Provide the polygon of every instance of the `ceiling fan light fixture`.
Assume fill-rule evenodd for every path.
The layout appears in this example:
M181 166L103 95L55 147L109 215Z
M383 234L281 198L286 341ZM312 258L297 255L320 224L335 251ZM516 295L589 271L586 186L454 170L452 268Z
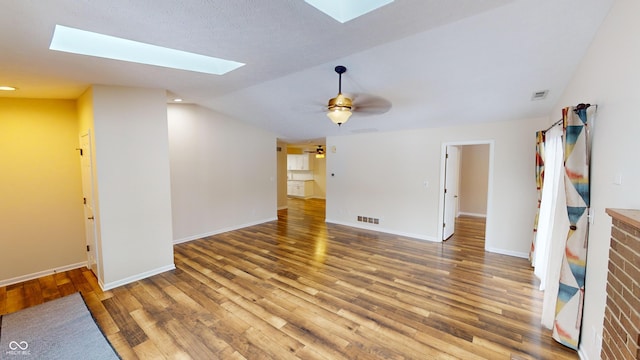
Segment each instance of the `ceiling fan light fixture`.
M327 115L331 121L339 126L343 124L344 123L346 123L352 114L350 107L336 107L332 109L330 109L327 113Z
M327 115L335 125L336 124L339 126L344 123L348 121L348 120L352 114L352 100L341 93L341 77L344 72L346 72L346 67L340 65L335 67L335 71L339 76L339 80L338 95L334 98L330 99L328 103L327 110L328 110Z

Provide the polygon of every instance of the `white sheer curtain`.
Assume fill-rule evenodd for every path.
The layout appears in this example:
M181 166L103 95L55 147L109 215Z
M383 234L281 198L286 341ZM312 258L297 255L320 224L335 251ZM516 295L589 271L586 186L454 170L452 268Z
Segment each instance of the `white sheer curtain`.
M559 230L566 229L567 220L562 220L567 216L563 210L566 206L564 191L564 160L562 136L562 126L555 126L545 133L545 166L536 242L536 255L533 263L535 275L541 280L540 289L544 291L542 318L542 324L548 328L552 328L555 316L555 308L557 298L561 264L564 251L566 234Z

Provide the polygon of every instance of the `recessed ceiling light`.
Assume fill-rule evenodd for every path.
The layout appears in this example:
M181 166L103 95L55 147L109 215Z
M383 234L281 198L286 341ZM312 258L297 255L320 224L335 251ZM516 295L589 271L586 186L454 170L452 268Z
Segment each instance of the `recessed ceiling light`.
M243 63L187 52L101 34L58 25L56 25L49 49L53 50L78 54L145 64L218 75L222 75L244 65Z
M393 0L305 0L305 2L313 6L341 23L344 23L393 2Z
M0 91L14 91L18 89L16 87L8 86L0 86Z
M175 102L181 102L184 100L180 98L176 98L172 100Z

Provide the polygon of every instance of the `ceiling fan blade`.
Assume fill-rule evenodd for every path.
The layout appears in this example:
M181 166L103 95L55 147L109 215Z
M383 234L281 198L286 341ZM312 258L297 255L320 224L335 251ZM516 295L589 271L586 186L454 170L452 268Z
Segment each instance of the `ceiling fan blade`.
M316 102L309 104L296 104L292 106L291 105L291 110L296 112L305 113L322 113L327 111L327 104L315 103Z
M304 150L305 153L320 154L325 154L325 150L324 145L316 145L316 148L312 150Z
M392 107L392 103L388 100L384 98L378 96L365 94L357 94L352 96L353 100L354 106L353 112L358 114L365 115L374 115L383 114L389 111Z

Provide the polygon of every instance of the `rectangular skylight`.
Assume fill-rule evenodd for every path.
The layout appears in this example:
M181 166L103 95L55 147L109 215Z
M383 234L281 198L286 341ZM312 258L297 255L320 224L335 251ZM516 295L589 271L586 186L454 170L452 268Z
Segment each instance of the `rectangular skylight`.
M393 2L393 0L305 0L305 2L313 6L341 23L344 23Z
M49 49L53 50L91 56L165 67L218 75L222 75L246 64L164 47L148 44L68 27L56 25Z

